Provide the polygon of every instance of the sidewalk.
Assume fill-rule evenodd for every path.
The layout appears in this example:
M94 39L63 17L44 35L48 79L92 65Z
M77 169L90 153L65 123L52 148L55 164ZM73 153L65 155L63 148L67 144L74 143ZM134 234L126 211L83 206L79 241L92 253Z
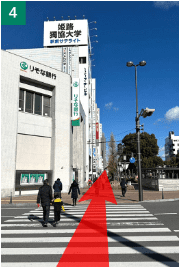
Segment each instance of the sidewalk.
M171 200L175 200L179 199L179 191L165 191L163 192L164 198L163 200L162 192L155 191L151 190L143 190L143 201L160 201ZM122 197L122 195L121 190L113 190L116 200L118 204L129 203L138 203L139 201L139 194L138 190L131 190L127 191L125 197ZM25 206L36 205L37 197L37 195L31 195L25 196L21 195L23 196L18 196L12 197L12 204L10 205L16 206ZM71 195L69 195L66 193L62 193L62 201L66 204L67 204L71 205L72 203ZM7 198L1 198L1 205L7 205L9 206L10 201L10 197L5 197ZM82 196L87 190L88 189L80 189L81 194L78 199L79 200ZM89 200L81 202L81 204L89 204L91 200Z

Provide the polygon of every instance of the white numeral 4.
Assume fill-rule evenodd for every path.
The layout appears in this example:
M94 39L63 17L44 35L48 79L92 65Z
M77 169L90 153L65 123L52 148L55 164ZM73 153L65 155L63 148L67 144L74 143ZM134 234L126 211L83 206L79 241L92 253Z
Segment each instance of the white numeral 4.
M15 19L17 15L16 12L16 7L13 7L9 14L9 16L13 16Z

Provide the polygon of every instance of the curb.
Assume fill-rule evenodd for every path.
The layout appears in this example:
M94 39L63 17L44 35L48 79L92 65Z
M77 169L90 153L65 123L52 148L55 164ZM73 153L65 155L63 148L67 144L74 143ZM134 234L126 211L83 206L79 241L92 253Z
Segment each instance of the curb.
M156 200L152 200L138 201L141 202L161 202L174 201L179 201L179 198L174 198L176 199L162 199Z

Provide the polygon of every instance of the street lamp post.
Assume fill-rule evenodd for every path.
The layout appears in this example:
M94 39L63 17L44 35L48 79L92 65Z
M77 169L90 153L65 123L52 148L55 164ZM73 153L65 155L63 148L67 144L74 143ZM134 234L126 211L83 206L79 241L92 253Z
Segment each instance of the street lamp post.
M135 65L131 61L126 63L127 66L130 67L134 66L135 68L135 79L136 97L136 119L135 117L136 122L136 126L137 144L137 153L138 171L138 177L139 195L139 201L143 201L142 181L141 170L141 161L140 144L140 122L139 118L140 116L138 110L138 97L137 80L137 66L145 66L146 64L146 62L145 61L141 61L139 64Z

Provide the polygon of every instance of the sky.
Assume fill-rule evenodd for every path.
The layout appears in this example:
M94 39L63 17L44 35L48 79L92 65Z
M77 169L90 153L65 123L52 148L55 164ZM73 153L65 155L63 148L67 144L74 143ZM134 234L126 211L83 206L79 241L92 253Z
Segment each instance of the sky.
M135 78L135 68L126 66L127 61L132 61L136 64L143 60L147 62L146 67L137 66L137 73L138 103L139 112L147 107L155 110L152 116L144 118L140 116L140 124L144 124L144 131L150 134L155 134L160 149L158 154L164 159L165 154L164 150L165 140L170 131L174 131L175 135L179 135L179 1L26 1L26 25L17 26L1 25L1 46L2 50L11 49L43 48L43 26L48 17L50 21L57 20L67 20L69 15L71 20L77 16L77 19L83 19L83 14L88 21L91 35L91 41L99 41L92 43L93 58L92 77L96 79L96 100L97 104L100 109L100 119L105 137L108 142L112 132L118 144L128 133L135 133L136 101ZM92 29L97 27L97 31ZM93 35L99 35L95 38ZM97 21L96 25L93 21Z

